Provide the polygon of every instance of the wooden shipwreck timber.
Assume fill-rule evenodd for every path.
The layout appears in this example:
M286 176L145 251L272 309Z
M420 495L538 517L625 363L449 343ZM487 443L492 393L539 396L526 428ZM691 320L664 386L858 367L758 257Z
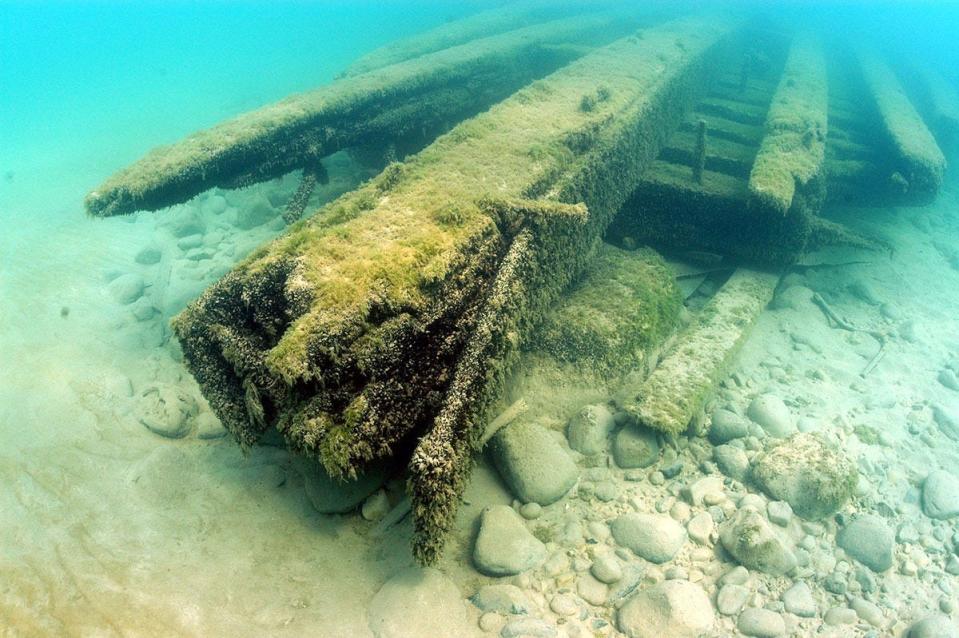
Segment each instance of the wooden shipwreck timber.
M835 179L844 193L861 177L842 154L860 144L833 131L837 106L822 45L809 35L771 38L761 61L739 17L692 16L624 33L622 16L593 14L505 30L506 22L473 20L366 57L331 86L256 111L157 151L110 179L86 200L92 215L112 215L184 201L211 186L247 184L302 168L305 180L290 206L294 219L308 200L311 181L322 179L321 158L345 147L426 147L401 162L390 163L375 179L330 203L245 259L172 322L188 366L216 414L240 444L251 447L275 431L296 454L319 463L333 479L350 481L387 461L405 465L414 524L413 552L422 563L434 563L450 530L477 450L487 443L504 455L506 434L486 430L492 416L509 402L507 386L518 367L573 366L617 385L632 370L643 370L621 394L623 407L637 423L671 436L686 431L776 287L778 267L795 261L817 240L869 243L818 217ZM878 157L874 177L893 167L906 184L896 195L924 202L939 188L944 162L933 138L884 73L864 62L862 86L875 95L873 115L887 125L881 148L862 146ZM637 245L712 252L749 265L734 272L706 308L680 329L681 299L671 273L656 253ZM543 7L530 3L516 6L530 20Z

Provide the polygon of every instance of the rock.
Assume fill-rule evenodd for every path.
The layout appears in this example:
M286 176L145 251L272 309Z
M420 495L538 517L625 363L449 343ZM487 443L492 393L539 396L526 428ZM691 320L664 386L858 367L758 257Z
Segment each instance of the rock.
M135 259L136 263L143 265L152 265L158 263L162 258L162 251L157 245L148 245L143 248L136 254Z
M831 626L850 625L856 623L858 616L854 610L844 607L832 607L824 615L824 623Z
M702 545L707 545L714 530L714 521L710 514L706 512L701 512L691 519L687 525L687 532L690 538Z
M890 568L893 563L894 534L885 521L876 515L865 514L859 516L841 530L837 536L837 544L846 551L849 555L876 572L881 572Z
M500 633L500 638L555 638L558 634L556 627L545 620L532 618L516 618L507 622Z
M717 493L723 493L724 487L722 478L715 476L707 476L697 480L683 489L684 495L692 506L702 506L707 495Z
M511 507L504 505L488 506L481 515L480 527L473 551L473 561L481 572L489 576L506 576L522 573L543 563L546 557L546 546L531 534L518 514Z
M227 208L227 201L222 195L213 194L207 198L202 207L203 212L206 213L216 215L222 214Z
M762 638L772 638L786 634L785 624L781 614L766 609L753 607L746 609L739 617L737 624L739 631L747 636Z
M145 284L143 279L140 275L133 273L127 273L119 276L112 280L108 285L109 292L115 301L123 305L131 304L141 297L145 288Z
M192 430L193 424L190 418L197 413L197 406L193 397L185 393L178 386L167 384L158 384L147 387L141 394L136 405L136 412L139 422L154 433L167 438L182 438Z
M261 225L271 220L277 215L276 211L264 195L259 195L250 202L240 207L237 212L236 226L241 229L248 230Z
M792 571L796 566L796 559L788 541L772 528L763 516L755 509L748 507L739 509L733 517L720 527L720 539L725 549L743 566L772 575L784 575Z
M741 417L737 414L729 410L723 409L718 409L713 412L708 437L711 443L715 445L721 445L735 439L747 436L749 432L749 424Z
M526 422L516 422L503 428L492 437L489 447L494 463L507 484L516 496L524 502L535 502L541 505L548 505L562 498L576 483L579 471L571 457L548 431L541 426Z
M733 584L727 584L720 588L717 594L716 605L719 612L724 615L731 616L737 615L747 601L750 592L747 588L741 585Z
M477 608L484 612L496 612L507 615L514 614L527 614L531 608L531 604L526 594L517 585L505 584L484 585L469 599Z
M765 394L759 396L752 401L747 410L747 416L764 430L766 434L774 438L785 438L794 433L796 428L789 410L780 398L771 394Z
M744 567L740 565L732 568L720 578L720 584L730 584L745 585L749 579L749 571Z
M620 580L623 576L623 572L622 567L619 561L615 556L608 554L602 554L595 559L590 570L592 575L599 581L606 584L611 584Z
M378 490L368 497L363 503L361 509L361 515L366 521L375 522L380 520L390 511L390 505L389 500L386 494L383 490Z
M792 519L793 513L792 509L788 502L782 501L771 501L767 506L767 515L770 521L783 527L787 527Z
M404 570L386 582L372 599L367 614L368 626L375 638L421 638L425 636L475 636L476 632L462 598L455 584L436 569L411 567Z
M316 511L322 514L341 514L355 510L364 500L381 486L386 478L385 468L377 466L372 467L364 474L352 480L341 481L330 476L319 462L295 455L292 460L295 467L303 477L305 492Z
M706 594L700 586L685 580L669 580L633 595L618 611L617 622L619 629L629 638L695 638L711 629L714 622L714 615L711 604Z
M147 297L142 296L130 305L130 309L134 317L139 321L148 321L158 314L160 312Z
M872 284L863 280L858 280L849 284L848 289L852 295L865 302L871 305L879 305L883 302L878 295Z
M655 463L659 456L660 448L656 435L652 430L636 425L627 425L620 429L615 437L613 447L613 455L617 466L623 469L645 468Z
M809 520L819 520L837 512L854 494L858 481L858 468L844 453L828 445L820 435L812 433L797 433L782 443L757 456L753 463L752 475L758 485L773 498L787 502L796 514Z
M500 614L495 612L488 612L483 614L482 614L478 622L479 628L483 631L494 635L498 635L506 623L506 618Z
M781 310L785 309L802 310L809 306L812 302L815 292L806 286L798 285L794 285L787 288L780 290L775 296L770 305L773 310Z
M211 411L203 411L198 414L194 421L195 425L196 437L202 440L211 440L221 438L227 434L227 431L218 418Z
M801 617L814 617L817 612L817 606L812 594L811 589L804 581L797 582L783 594L782 599L786 611Z
M946 436L955 441L959 441L959 418L954 411L938 404L932 405L933 414L933 418L939 429Z
M579 613L579 606L573 596L569 594L555 594L550 601L550 609L559 616L571 616Z
M940 384L947 388L955 391L959 391L959 379L951 369L946 368L946 369L941 370L937 377Z
M730 445L721 445L713 449L713 459L720 471L731 478L742 481L746 478L749 468L749 460L744 450L740 448Z
M177 245L181 250L186 251L202 246L204 242L203 236L199 234L193 234L182 238L177 241Z
M882 627L885 623L884 615L880 607L869 601L860 597L855 597L850 600L850 606L856 613L860 619L875 627Z
M164 220L164 224L175 238L182 238L191 235L204 233L206 229L205 221L200 217L195 209L191 208L185 208L169 216Z
M585 574L578 579L577 584L577 592L581 598L590 604L596 606L604 606L607 600L609 589L607 585L598 580L590 574Z
M606 451L609 436L615 425L613 415L606 406L597 404L584 406L568 423L566 432L570 448L584 455L589 456Z
M527 520L533 520L539 518L542 514L543 509L542 506L535 502L530 502L522 505L519 510L520 515Z
M959 629L956 624L948 617L940 614L936 614L926 617L911 626L906 638L959 638Z
M681 548L686 540L686 531L681 525L668 516L651 514L627 513L614 520L611 526L612 535L618 544L631 550L639 556L651 562L660 564L672 559Z
M923 512L931 518L942 520L952 518L959 515L959 478L944 470L935 470L928 475L923 483L921 500Z

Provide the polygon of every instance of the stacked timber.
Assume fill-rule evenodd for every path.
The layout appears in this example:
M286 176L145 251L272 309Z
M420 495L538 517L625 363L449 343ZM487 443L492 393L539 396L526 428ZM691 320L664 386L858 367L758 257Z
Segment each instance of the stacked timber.
M559 46L566 44L605 44L624 34L631 27L621 16L589 14L538 24L484 38L337 81L314 91L298 94L194 134L170 146L159 147L134 164L118 172L86 197L85 206L92 216L106 216L158 209L183 202L215 186L230 188L245 186L304 168L306 182L322 177L321 159L342 149L365 146L378 148L384 153L391 147L419 148L455 123L484 110L534 80L543 77L582 54L582 49ZM299 194L304 203L309 192Z
M920 111L939 142L939 146L944 149L953 147L959 139L959 91L936 69L920 63L909 65L907 73L903 74L902 79L910 84L916 97L916 101Z
M825 63L819 43L805 34L794 39L777 83L754 75L744 84L737 84L732 76L722 78L710 96L697 105L683 129L674 136L658 159L642 177L640 184L610 229L610 238L619 243L649 243L675 250L706 251L765 264L785 264L796 260L806 247L814 217L824 201L824 152L827 127L827 85ZM696 177L696 125L705 129L701 159L704 168Z
M415 527L414 552L423 563L435 560L452 521L470 469L472 451L490 404L496 399L521 347L550 305L589 262L602 233L689 108L696 103L707 80L722 65L727 41L738 25L734 19L703 16L676 20L599 49L460 125L403 164L392 166L371 183L341 198L244 261L174 320L188 366L224 425L246 446L275 428L295 451L319 460L333 477L350 477L371 463L415 445L408 465Z

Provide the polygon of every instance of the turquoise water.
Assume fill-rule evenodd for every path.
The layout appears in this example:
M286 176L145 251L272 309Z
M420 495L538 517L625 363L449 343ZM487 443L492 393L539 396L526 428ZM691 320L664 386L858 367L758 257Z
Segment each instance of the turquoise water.
M380 0L321 2L184 1L0 2L0 636L307 636L395 638L538 635L563 637L660 635L665 629L638 630L618 613L623 601L676 581L697 587L691 608L660 620L693 636L748 635L740 611L726 612L729 597L772 614L795 636L959 636L959 503L959 424L959 190L956 143L931 126L949 161L945 182L929 202L869 200L866 192L826 201L822 215L882 247L876 252L833 246L804 255L801 266L771 268L779 284L745 344L719 376L722 382L689 431L675 438L644 434L655 459L630 469L611 451L629 419L616 381L584 381L570 368L533 369L510 389L517 413L502 422L540 425L569 458L576 486L553 504L522 503L505 469L480 454L438 571L420 571L408 550L413 528L404 508L402 472L342 511L318 511L315 477L275 441L244 451L227 435L187 368L168 321L248 254L285 231L280 214L298 186L299 172L239 190L214 189L169 209L95 220L85 215L83 199L93 188L152 149L289 95L333 83L352 61L378 47L505 3ZM758 9L772 35L750 51L768 62L767 76L751 77L762 110L775 89L786 46L758 50L795 26L877 47L926 116L904 60L937 71L954 96L959 92L958 5L951 3L645 3L650 30L671 13L716 8L721 13ZM780 425L789 434L815 432L848 459L860 482L841 509L820 521L801 520L790 500L723 466L776 450ZM748 579L722 578L739 564L719 537L721 525L758 502L762 519L795 550L796 571L777 577L751 565ZM717 293L733 269L753 265L712 253L714 246L663 246L650 240L668 259L690 318ZM476 541L487 506L516 510L521 547L512 554L550 555L529 569L498 579L479 568ZM635 510L682 542L667 561L650 560L616 536L614 521ZM312 195L310 211L377 174L360 153L340 152L323 160L329 179ZM600 456L572 452L568 425L585 414L610 415ZM524 614L468 600L485 585L518 586ZM834 65L829 96L861 96L855 70ZM875 568L850 536L887 545L890 567ZM874 117L854 126L853 146L874 143L884 135ZM712 427L724 417L744 429L722 452ZM787 593L800 581L810 584L813 611L799 613ZM852 521L878 516L882 526L857 533ZM609 235L610 243L635 249L635 237ZM401 522L383 529L376 524L388 509ZM732 66L719 79L739 83L739 67ZM906 633L929 617L932 633ZM746 115L747 124L762 132L762 115ZM883 174L874 191L888 194L890 176ZM758 415L758 400L783 408ZM729 176L749 176L733 158ZM686 157L676 142L663 157ZM706 153L722 151L720 132ZM695 117L717 115L708 104Z

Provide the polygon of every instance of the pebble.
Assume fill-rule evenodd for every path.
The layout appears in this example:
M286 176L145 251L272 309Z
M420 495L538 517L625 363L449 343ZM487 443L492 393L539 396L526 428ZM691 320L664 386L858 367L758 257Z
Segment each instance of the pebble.
M737 627L744 635L760 638L773 638L785 634L785 624L781 615L772 611L763 608L751 607L742 612L737 621Z
M708 436L711 443L718 446L733 440L747 436L749 431L749 426L745 419L730 410L724 409L717 409L712 414L711 424Z
M748 582L749 576L749 572L744 566L736 566L727 572L721 577L720 582L722 584L734 584L743 585Z
M752 476L759 486L773 498L789 503L795 513L806 519L818 520L837 512L854 494L858 481L859 469L845 453L828 445L820 435L811 433L797 433L780 444L757 456L753 465Z
M789 410L779 397L771 394L763 394L753 400L747 410L747 416L764 430L767 435L776 438L784 438L794 433L796 428Z
M566 433L570 448L584 455L589 456L606 451L609 436L615 425L613 415L607 407L599 404L585 406L571 418L567 424Z
M683 489L684 497L694 506L700 506L704 504L704 500L707 495L713 493L722 493L723 489L723 481L720 477L710 476L699 479ZM714 505L717 503L709 503Z
M548 430L537 424L519 421L513 423L498 431L489 442L489 448L495 465L507 484L518 498L524 502L535 502L541 505L548 505L562 498L575 484L578 478L579 470L572 458Z
M690 507L682 501L676 501L670 509L669 512L670 516L675 520L679 522L685 522L689 517L691 513Z
M743 566L772 575L784 575L792 571L797 564L795 555L786 540L775 531L757 510L749 507L738 510L735 516L720 527L720 539L726 550Z
M850 607L855 611L859 618L875 627L882 627L884 623L884 616L882 610L875 604L861 597L855 597L850 600Z
M593 563L590 570L592 575L599 581L606 584L611 584L620 580L623 576L623 572L622 567L618 559L612 555L605 554L596 558Z
M373 522L381 520L389 511L390 507L389 501L386 493L382 490L378 490L368 497L363 503L361 510L361 515L365 520Z
M546 549L544 544L530 533L517 513L507 505L488 506L481 515L479 532L474 546L473 559L479 571L489 576L504 576L522 573L543 563L546 557Z
M799 581L792 585L789 589L785 591L782 597L782 601L786 611L801 617L814 617L817 612L817 606L812 594L810 587L803 581Z
M136 262L142 265L152 265L158 263L162 258L162 251L157 245L148 245L139 251L134 258Z
M718 592L716 601L717 609L721 614L728 616L736 615L742 608L745 604L750 594L749 590L745 586L734 584L728 584L721 587Z
M500 583L483 586L469 599L477 608L484 612L495 612L506 615L513 614L527 614L531 608L530 600L520 588L511 584Z
M610 536L610 530L608 525L601 521L592 521L587 524L587 538L594 540L599 543L604 543Z
M564 551L559 550L553 553L543 565L543 570L546 575L554 578L569 570L570 564L569 558Z
M639 556L654 563L660 564L670 560L675 556L686 541L686 529L668 516L651 514L627 513L614 520L611 526L612 535L618 544L631 550Z
M876 572L881 572L890 568L893 563L894 534L882 518L871 514L860 515L841 530L837 536L837 544L846 551L849 555Z
M938 614L935 614L922 619L910 627L907 638L959 638L959 629L956 625L949 617Z
M550 609L555 613L561 616L570 616L579 612L579 606L572 595L559 593L553 596L550 602Z
M854 610L846 607L834 607L827 610L824 616L824 623L832 626L856 624L858 616Z
M204 244L204 240L202 234L195 234L180 238L177 242L177 247L184 251L187 251L191 249L200 247Z
M133 273L127 273L119 276L112 280L108 285L109 292L115 301L120 304L125 305L131 304L141 297L145 288L145 283L143 279L140 275Z
M647 428L636 425L626 425L618 431L614 439L613 448L613 455L616 465L623 469L645 468L655 463L659 456L660 448L655 432Z
M595 606L603 606L606 602L609 591L608 586L598 580L590 574L583 574L577 581L577 592L582 599Z
M793 511L789 503L782 501L771 501L767 506L767 515L770 521L783 527L788 526L792 519Z
M149 430L154 433L167 438L177 439L185 436L193 429L193 421L191 417L197 413L197 404L191 395L187 394L176 385L168 384L154 384L144 389L137 401L135 409L139 422Z
M959 515L959 479L950 473L943 470L936 470L929 474L923 483L921 500L923 512L932 519L948 519Z
M421 638L425 636L436 636L471 635L474 630L466 606L455 584L437 569L410 567L388 580L373 597L367 612L368 625L375 638Z
M534 502L530 502L522 505L519 510L520 515L527 520L533 520L538 518L542 515L543 507L538 503Z
M227 209L227 203L225 197L215 194L207 198L203 204L202 209L205 213L210 213L216 215L222 214Z
M721 472L731 478L742 481L746 478L749 468L749 460L744 450L728 444L717 446L713 451L713 459Z
M959 417L953 411L935 403L932 407L933 419L941 432L952 440L959 441Z
M709 598L699 585L683 580L671 580L660 583L633 595L617 612L617 623L620 630L629 638L667 637L672 638L696 638L712 628L715 618Z
M959 391L959 379L953 371L947 368L940 371L938 375L938 381L945 387L955 391Z
M555 638L558 634L557 628L552 624L544 620L540 619L524 617L510 619L502 629L500 633L500 638Z
M665 477L663 473L659 471L655 471L650 473L649 478L649 482L654 486L662 486L665 482Z
M706 512L701 512L691 519L687 525L687 532L690 538L701 545L707 545L710 541L711 536L714 530L714 523L712 517Z
M314 509L323 514L341 514L355 510L365 499L382 485L385 479L383 468L374 466L365 473L352 480L342 481L330 477L321 464L316 461L295 455L292 462L303 478L305 491Z
M489 633L498 634L505 624L507 620L501 615L494 612L488 612L481 615L478 624L480 629Z

